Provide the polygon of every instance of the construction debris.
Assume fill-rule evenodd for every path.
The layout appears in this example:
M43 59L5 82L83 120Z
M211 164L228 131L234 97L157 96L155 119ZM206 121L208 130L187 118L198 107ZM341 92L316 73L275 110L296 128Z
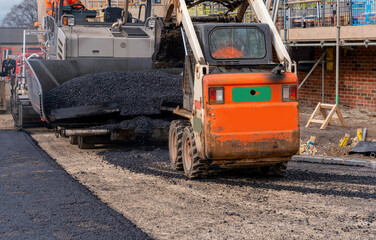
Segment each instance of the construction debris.
M315 136L311 136L309 140L304 144L301 143L300 150L300 154L304 154L305 153L309 155L314 155L318 152L317 151L315 144L316 138Z
M366 141L367 137L367 128L364 128L362 137L363 141Z
M355 137L351 139L351 147L355 147L359 141L359 138L357 137Z
M80 106L86 106L97 105L107 103L116 103L121 110L121 116L161 114L161 105L165 105L175 107L182 103L183 92L182 91L182 76L169 74L161 71L145 71L143 72L120 72L102 73L82 76L71 80L53 89L47 93L44 99L45 109L49 115L53 109L69 108Z
M362 130L363 129L359 128L357 130L357 137L359 141L362 141L363 140L362 135Z
M341 147L345 147L347 144L350 137L350 134L346 133L348 134L344 134L346 135L340 140L340 142L339 146Z
M306 150L307 144L303 143L302 139L301 141L300 139L300 145L299 154L303 154Z
M307 143L307 152L311 155L315 155L317 152L317 150L315 146L316 137L315 136L311 136Z

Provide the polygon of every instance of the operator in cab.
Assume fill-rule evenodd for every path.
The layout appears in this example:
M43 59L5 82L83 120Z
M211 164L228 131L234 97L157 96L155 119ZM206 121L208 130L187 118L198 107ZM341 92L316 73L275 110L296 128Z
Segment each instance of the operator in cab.
M219 59L224 58L222 59L240 58L244 57L243 51L236 49L241 47L236 47L236 44L233 43L233 41L223 41L218 44L219 46L217 50L213 53L212 54L213 57Z
M265 44L265 37L263 33L256 28L252 27L245 28L235 27L233 28L218 28L212 31L210 35L210 53L213 58L218 59L259 59L264 57L266 53Z
M0 77L4 77L9 76L15 72L16 68L16 61L10 57L9 58L4 60L2 64L1 72L0 73Z
M52 16L53 10L57 8L59 5L59 0L45 0L46 8L46 13L51 16ZM85 8L83 4L82 4L80 0L63 0L64 2L63 4L64 6L77 4L78 7L76 8L79 10L84 10Z
M235 29L228 29L224 28L217 31L214 31L211 35L211 53L213 58L220 59L235 59L244 57L244 44L242 44L242 39L239 35L238 31Z

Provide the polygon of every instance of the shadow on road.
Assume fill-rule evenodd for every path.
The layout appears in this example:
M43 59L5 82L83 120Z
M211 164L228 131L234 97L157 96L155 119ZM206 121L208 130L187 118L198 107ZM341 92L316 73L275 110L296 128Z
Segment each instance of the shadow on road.
M376 174L369 173L361 175L355 171L356 167L338 166L340 170L329 172L324 169L320 168L320 164L301 163L291 162L284 178L277 178L265 177L256 169L222 169L213 165L209 172L207 179L192 180L192 185L196 182L208 182L227 185L287 191L298 192L307 194L314 193L324 195L330 195L365 198L365 199L376 198ZM183 172L175 171L171 170L169 163L168 151L165 145L150 147L144 147L130 146L127 148L115 148L99 153L104 159L110 163L128 170L132 172L162 177L166 179L186 179Z

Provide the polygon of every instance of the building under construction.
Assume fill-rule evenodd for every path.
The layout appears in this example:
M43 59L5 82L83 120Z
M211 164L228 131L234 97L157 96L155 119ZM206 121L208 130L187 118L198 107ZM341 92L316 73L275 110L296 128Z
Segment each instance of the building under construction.
M337 1L301 0L303 1L284 1L279 4L278 16L275 20L283 40L291 49L293 58L298 64L298 68L300 83L299 89L301 102L311 104L317 104L317 102L337 103L358 108L365 108L375 112L376 106L376 2L369 0L341 0L337 6Z

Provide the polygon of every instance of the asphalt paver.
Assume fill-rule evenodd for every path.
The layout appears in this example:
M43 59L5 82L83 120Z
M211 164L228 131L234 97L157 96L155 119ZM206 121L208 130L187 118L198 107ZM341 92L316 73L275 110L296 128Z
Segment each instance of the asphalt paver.
M87 189L68 174L50 157L43 151L27 133L20 131L2 130L0 136L0 239L150 239L150 237L130 221L120 214L102 202Z

